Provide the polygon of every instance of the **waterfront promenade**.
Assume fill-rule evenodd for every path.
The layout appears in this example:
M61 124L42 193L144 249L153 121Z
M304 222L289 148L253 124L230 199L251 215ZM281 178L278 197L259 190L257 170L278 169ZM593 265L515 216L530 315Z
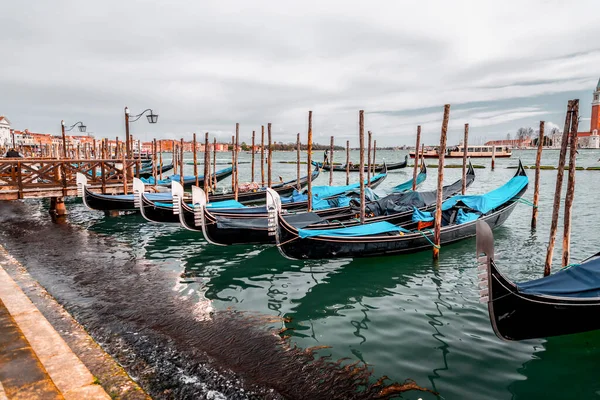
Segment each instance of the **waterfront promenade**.
M8 254L4 248L0 245L0 400L11 399L102 399L118 398L143 399L149 398L131 379L93 340L77 322L36 282L31 278L22 265Z

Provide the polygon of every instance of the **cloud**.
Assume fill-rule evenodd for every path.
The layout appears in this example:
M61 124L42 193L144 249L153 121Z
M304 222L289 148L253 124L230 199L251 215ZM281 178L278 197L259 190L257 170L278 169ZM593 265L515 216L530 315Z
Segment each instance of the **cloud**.
M499 138L523 125L534 125L541 118L560 120L567 98L581 97L583 115L587 115L587 104L599 75L600 47L594 41L573 39L596 35L595 0L567 4L551 1L505 2L502 8L486 2L459 1L349 3L340 1L240 2L200 2L174 1L163 3L103 1L90 3L64 0L48 3L40 0L29 4L10 2L4 6L0 21L4 33L0 40L5 57L0 65L0 114L7 114L15 127L57 133L61 119L85 122L98 136L124 135L122 110L127 104L134 113L150 107L160 114L158 125L149 125L142 120L131 127L134 134L142 138L191 136L191 132L208 131L225 140L233 131L236 122L240 122L244 139L271 121L277 140L292 141L298 131L305 137L308 110L314 110L315 140L327 142L330 134L340 141L351 140L355 145L359 108L367 111L367 126L383 145L412 143L417 124L423 125L425 139L432 141L439 135L443 104L451 103L450 138L459 139L463 124L469 121L473 134Z

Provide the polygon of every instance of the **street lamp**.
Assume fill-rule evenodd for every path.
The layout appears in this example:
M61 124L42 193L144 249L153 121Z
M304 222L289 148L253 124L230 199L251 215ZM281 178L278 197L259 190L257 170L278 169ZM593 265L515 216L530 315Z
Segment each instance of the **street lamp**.
M87 127L80 121L74 124L67 128L65 128L65 124L64 120L61 120L62 137L63 145L63 154L64 158L67 158L67 154L66 137L65 133L66 131L70 131L76 127L77 126L80 132L86 132Z
M147 109L139 114L130 117L130 113L128 107L125 107L125 116L126 138L126 148L127 158L130 158L132 149L130 147L130 143L129 122L135 122L141 118L145 113L150 112L146 117L147 117L148 122L152 124L157 123L158 118L158 114L154 114L152 109Z

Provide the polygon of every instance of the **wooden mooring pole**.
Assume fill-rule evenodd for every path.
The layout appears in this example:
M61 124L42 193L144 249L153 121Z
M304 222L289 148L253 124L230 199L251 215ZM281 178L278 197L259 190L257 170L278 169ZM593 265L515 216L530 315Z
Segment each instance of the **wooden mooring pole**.
M251 156L251 182L255 182L255 132L253 129L252 133L252 137Z
M301 189L300 178L301 171L300 162L300 156L301 146L300 137L300 133L297 133L297 189L299 193Z
M180 160L179 158L180 166L180 183L183 187L184 183L184 140L182 137L180 140Z
M417 133L415 151L414 166L413 173L413 177L412 190L416 192L417 184L417 180L419 161L419 152L421 132L421 127L419 124L417 127Z
M264 139L265 134L264 129L264 125L262 125L261 128L261 187L265 187L265 177L264 168L265 164L264 151Z
M469 125L467 122L464 127L463 151L463 155L462 176L462 188L461 193L464 195L466 191L466 173L468 153L468 143Z
M447 132L450 108L450 104L446 104L444 107L444 114L441 132L440 143L438 154L439 154L438 171L437 194L436 206L434 224L434 232L433 259L436 260L439 258L439 251L441 243L441 234L442 212L443 190L444 165L445 157Z
M273 150L272 141L272 129L271 131L272 124L268 122L268 158L267 156L268 164L268 187L270 188L272 185L272 154Z
M372 171L371 176L375 176L376 167L376 151L377 143L376 139L374 139L373 144L373 154L372 167ZM369 188L371 185L370 180L369 182Z
M538 147L536 155L535 176L534 187L533 202L532 213L531 228L536 229L537 224L538 208L539 198L540 176L540 172L541 158L543 147L544 137L545 121L540 121L539 135L538 140Z
M157 155L157 143L156 139L153 139L152 146L152 175L153 177L154 187L156 190L157 184L157 160L158 162Z
M205 141L204 164L204 173L203 188L206 196L208 196L209 190L211 184L210 165L210 161L209 138L209 133L205 131ZM198 186L198 180L196 184Z
M239 176L238 157L239 135L239 123L236 123L236 135L234 149L235 159L234 176L235 174L234 196L234 200L236 201L238 200L239 184Z
M350 163L350 144L349 140L347 140L346 145L346 185L349 185L349 181Z
M559 158L555 191L549 241L544 268L544 276L550 275L554 248L556 237L556 233L558 226L558 220L563 179L566 153L569 139L569 132L570 132L573 101L569 99L568 103L562 140Z
M565 200L564 222L563 243L562 267L565 267L570 264L570 244L572 213L572 207L574 198L575 186L576 162L578 138L579 106L579 99L573 100L572 111L570 137L570 147L569 170L567 188Z
M163 167L162 148L162 140L160 140L159 143L159 169L160 167L159 174L159 179L162 180L163 176L162 177L163 171Z
M196 134L194 131L193 136L193 161L194 165L195 185L198 186L199 184L198 168L197 161L197 145ZM207 180L207 176L205 172L204 178L205 182ZM207 147L205 145L205 154L206 152Z
M365 164L364 155L364 110L360 110L359 114L359 165L360 197L360 223L363 224L365 223L365 191L364 168L364 162Z
M177 174L177 167L178 165L176 156L177 154L175 140L172 140L172 158L173 170L173 174Z
M231 163L232 167L231 184L231 188L232 192L235 192L235 135L232 135L231 142L232 146Z
M213 146L213 173L212 177L213 181L212 182L213 189L213 193L216 193L217 186L216 167L216 156L217 140L215 136Z
M329 186L332 186L333 184L334 161L333 153L334 145L334 136L331 136L330 139L329 160L330 169L329 178Z
M491 170L494 171L495 169L495 162L496 146L494 145L492 145L492 151L491 166Z
M368 130L368 141L367 160L367 182L370 183L371 163L371 150L372 136L372 132Z
M312 159L312 111L309 111L308 120L308 127L307 150L307 170L308 174L307 181L307 191L308 189L307 197L308 195L307 204L307 211L312 211Z

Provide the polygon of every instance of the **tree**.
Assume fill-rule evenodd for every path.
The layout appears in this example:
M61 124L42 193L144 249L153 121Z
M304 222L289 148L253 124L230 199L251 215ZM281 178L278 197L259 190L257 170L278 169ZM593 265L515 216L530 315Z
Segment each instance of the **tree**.
M550 137L545 135L544 137L543 146L551 146L553 145L553 141ZM533 139L532 144L533 146L537 146L539 139L538 137L537 137Z
M533 135L534 131L531 127L522 127L517 130L517 139L519 143L519 147L522 147L523 142L527 139L531 137Z
M240 146L241 146L241 150L243 151L247 151L249 150L249 146L244 142L242 142Z

